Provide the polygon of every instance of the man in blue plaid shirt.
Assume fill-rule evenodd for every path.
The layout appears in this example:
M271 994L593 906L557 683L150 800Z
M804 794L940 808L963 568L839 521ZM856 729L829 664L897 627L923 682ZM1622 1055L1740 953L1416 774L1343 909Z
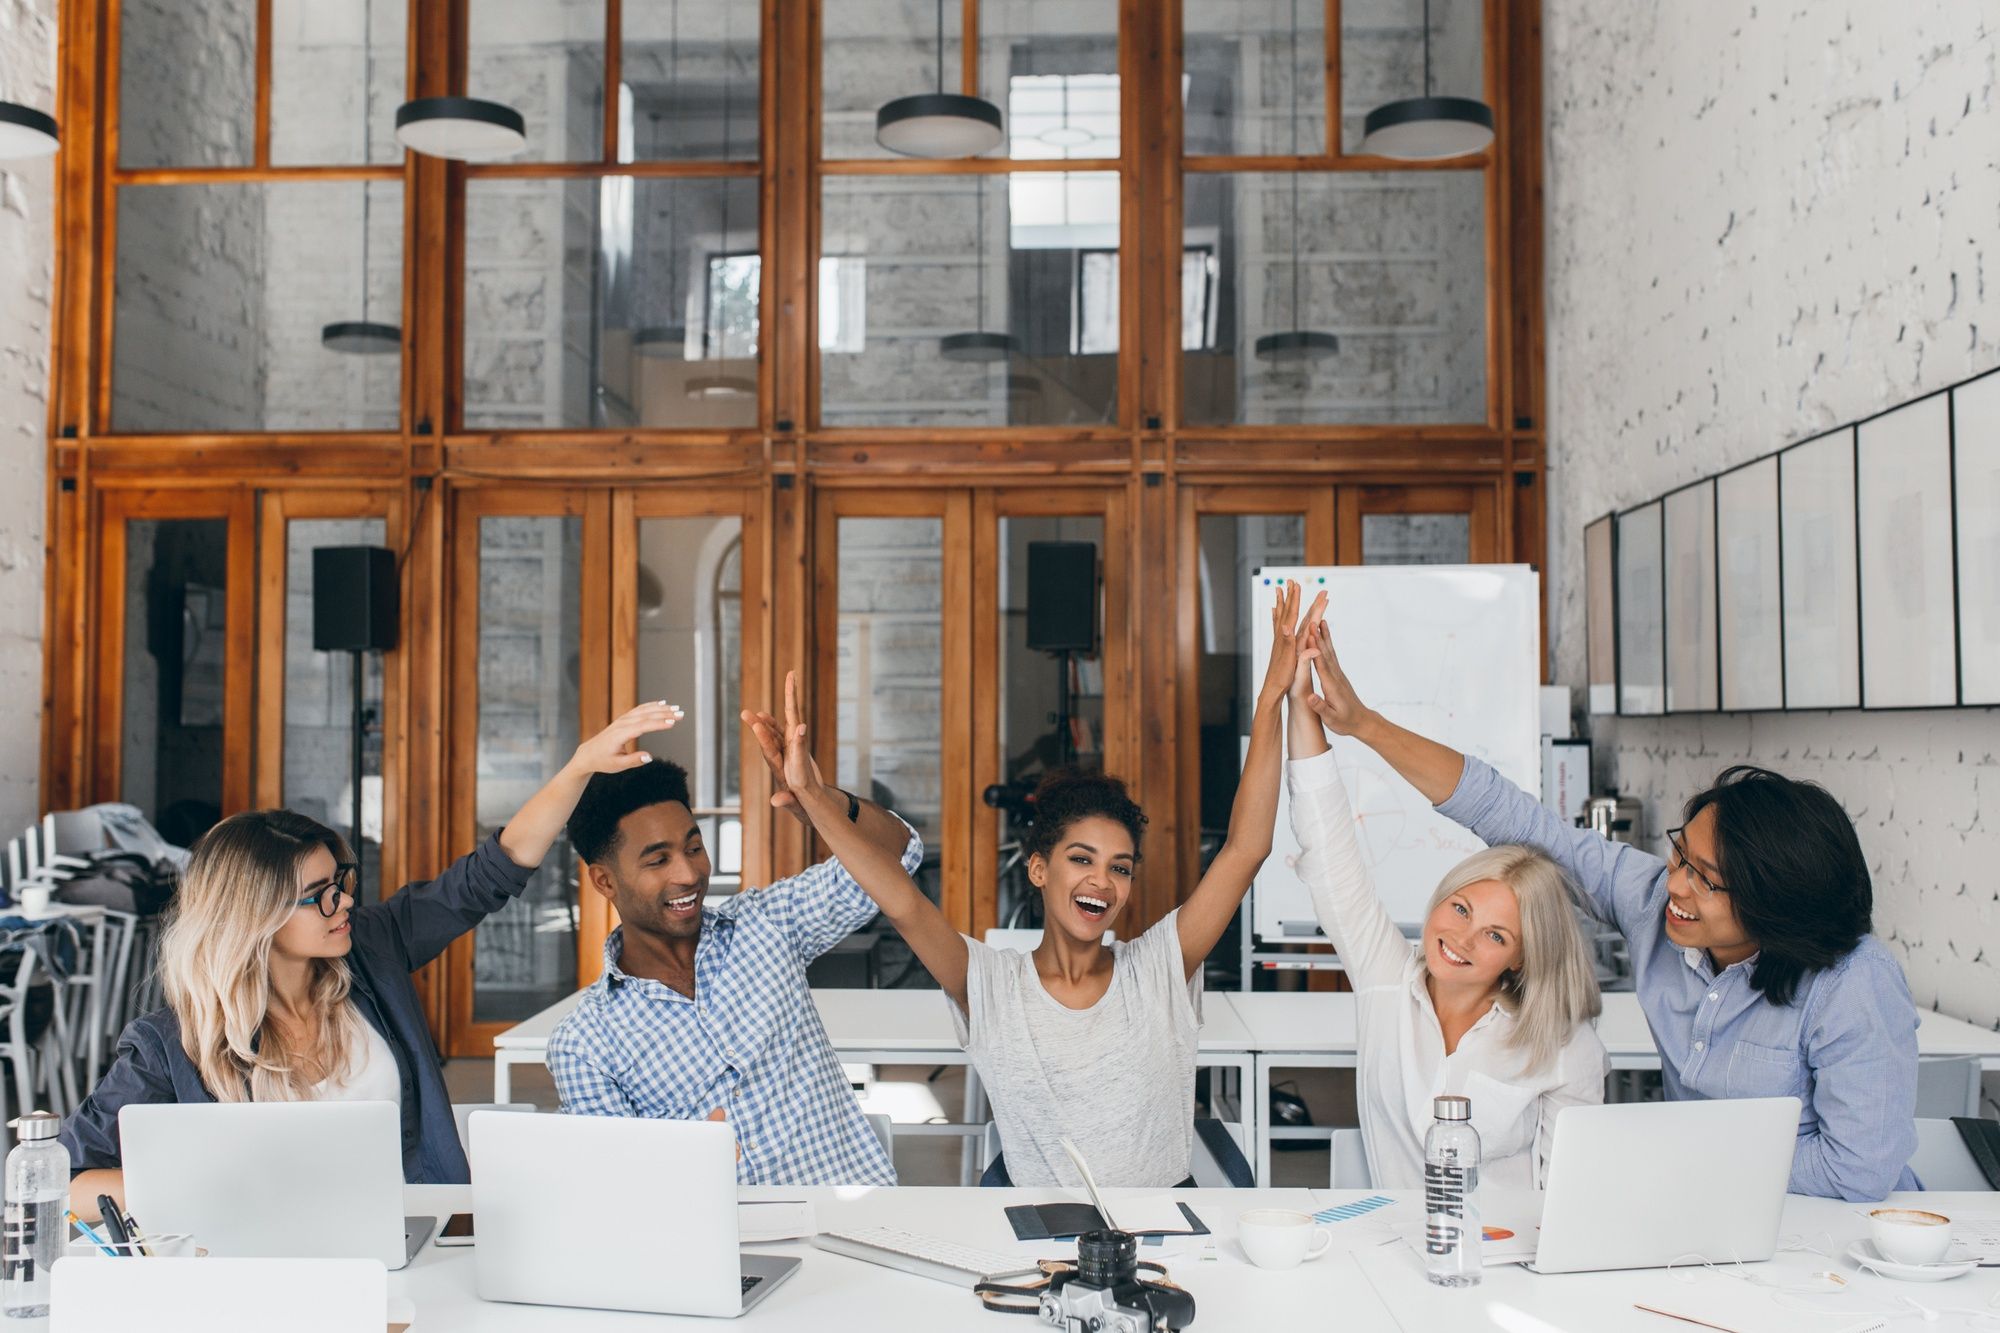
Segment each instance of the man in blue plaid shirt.
M712 907L704 905L712 865L691 807L684 769L658 759L634 769L591 779L568 825L586 883L615 905L622 923L606 940L604 973L551 1036L547 1059L566 1113L687 1119L726 1118L738 1133L740 1184L895 1184L893 1165L859 1108L811 1000L806 965L876 915L876 905L837 861L828 860L761 890L747 890ZM875 842L900 851L904 870L914 873L921 861L922 841L898 816L848 794L849 817ZM768 757L779 753L777 727L767 715L745 713ZM774 803L799 812L779 777Z

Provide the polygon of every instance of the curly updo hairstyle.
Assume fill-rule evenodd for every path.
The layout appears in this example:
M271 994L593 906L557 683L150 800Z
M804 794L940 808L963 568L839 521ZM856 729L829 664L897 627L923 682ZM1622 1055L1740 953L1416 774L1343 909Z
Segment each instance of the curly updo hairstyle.
M1070 827L1085 819L1103 816L1125 827L1132 841L1134 862L1141 860L1140 846L1148 820L1140 806L1132 800L1122 779L1099 773L1081 773L1068 768L1050 771L1037 787L1033 799L1034 818L1024 837L1024 851L1047 859Z

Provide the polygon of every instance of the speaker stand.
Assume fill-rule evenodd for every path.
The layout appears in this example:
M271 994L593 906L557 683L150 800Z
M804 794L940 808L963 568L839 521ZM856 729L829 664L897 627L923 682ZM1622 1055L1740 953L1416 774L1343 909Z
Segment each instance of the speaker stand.
M364 902L365 842L362 823L362 788L365 740L365 652L355 649L352 653L353 669L351 700L351 849L356 859L354 901L357 907Z
M1071 682L1072 651L1063 648L1055 654L1059 672L1058 707L1056 718L1059 760L1061 767L1068 768L1075 766L1077 758L1074 740L1072 687Z

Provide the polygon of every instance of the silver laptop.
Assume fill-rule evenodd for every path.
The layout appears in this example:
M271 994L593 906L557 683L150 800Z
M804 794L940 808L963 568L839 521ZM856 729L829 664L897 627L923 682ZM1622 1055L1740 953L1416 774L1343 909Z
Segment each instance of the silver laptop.
M1575 1106L1563 1109L1557 1119L1533 1271L1547 1273L1661 1267L1696 1255L1715 1263L1766 1261L1775 1251L1799 1124L1800 1100L1792 1097Z
M398 1107L392 1102L294 1102L254 1104L131 1104L119 1110L119 1128L127 1208L147 1232L186 1232L213 1256L271 1258L374 1258L392 1270L404 1267L429 1236L435 1218L405 1218L403 1207L402 1125Z
M525 1115L480 1111L469 1117L477 1293L484 1300L671 1314L737 1317L759 1302L800 1267L798 1258L744 1254L739 1247L734 1131L725 1123L562 1115Z

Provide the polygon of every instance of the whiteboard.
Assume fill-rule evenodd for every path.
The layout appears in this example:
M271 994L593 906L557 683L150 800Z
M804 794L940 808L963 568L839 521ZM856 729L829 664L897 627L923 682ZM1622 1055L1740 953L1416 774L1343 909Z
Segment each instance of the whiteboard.
M1400 725L1482 759L1526 791L1538 791L1540 778L1539 659L1539 589L1537 574L1525 565L1266 567L1251 574L1252 679L1261 681L1271 648L1270 607L1276 586L1288 577L1301 583L1307 604L1322 588L1329 592L1326 617L1342 667L1365 703ZM1485 844L1443 816L1369 749L1348 738L1329 737L1356 814L1360 845L1370 861L1378 892L1398 924L1416 924L1444 873ZM1281 784L1272 853L1252 886L1252 930L1266 943L1323 940L1306 889L1295 873L1299 850L1291 829L1285 788Z

